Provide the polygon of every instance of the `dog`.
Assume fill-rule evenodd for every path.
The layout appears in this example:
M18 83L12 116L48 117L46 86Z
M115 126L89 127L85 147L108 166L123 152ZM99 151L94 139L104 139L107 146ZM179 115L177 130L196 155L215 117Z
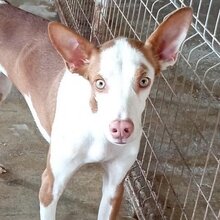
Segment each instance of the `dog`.
M141 116L154 81L155 76L176 62L179 49L186 36L192 20L192 9L188 7L182 8L171 13L158 27L145 42L121 37L111 40L97 47L75 32L62 24L46 20L16 8L5 1L0 0L0 84L1 102L6 98L13 83L24 97L28 105L39 130L50 146L48 153L46 168L42 175L42 181L39 193L40 209L40 220L55 220L57 203L70 177L84 164L98 162L104 167L102 197L98 214L98 220L115 220L118 214L124 188L123 183L127 173L137 157L142 131Z

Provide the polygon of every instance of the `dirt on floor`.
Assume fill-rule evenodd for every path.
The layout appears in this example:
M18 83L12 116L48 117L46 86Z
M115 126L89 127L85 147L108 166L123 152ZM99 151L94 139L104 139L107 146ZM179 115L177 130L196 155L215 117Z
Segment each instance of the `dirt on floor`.
M48 144L41 136L37 129L32 117L24 100L14 87L10 95L0 107L0 163L4 165L7 170L6 174L0 174L0 220L35 220L39 219L39 213L38 192L41 180L41 175L45 167L48 148ZM77 174L72 178L59 202L57 212L57 219L69 220L71 219L90 220L97 219L98 208L101 196L102 170L99 165L88 165L79 170ZM57 19L57 15L54 9L53 2L49 0L30 1L26 0L19 1L11 0L10 2L24 9L52 20ZM122 219L127 219L133 212L131 206L127 197L125 195L121 212Z

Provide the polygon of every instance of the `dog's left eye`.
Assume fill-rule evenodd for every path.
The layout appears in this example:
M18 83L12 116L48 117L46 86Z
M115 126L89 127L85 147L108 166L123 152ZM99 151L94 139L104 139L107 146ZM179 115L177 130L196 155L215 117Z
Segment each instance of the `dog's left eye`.
M145 88L149 86L150 84L150 78L148 77L142 77L139 82L139 85L141 88Z
M104 89L106 84L104 80L102 79L98 79L97 81L96 79L95 85L97 89L102 90Z

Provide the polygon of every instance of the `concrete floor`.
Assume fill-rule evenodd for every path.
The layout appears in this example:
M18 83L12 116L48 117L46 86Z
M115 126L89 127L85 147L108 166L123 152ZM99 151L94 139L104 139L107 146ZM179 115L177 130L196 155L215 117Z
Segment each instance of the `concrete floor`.
M0 174L0 220L31 220L39 219L38 191L40 186L41 173L43 172L45 165L48 146L47 142L43 139L37 129L25 102L19 93L14 88L9 97L0 107L0 163L6 167L8 173ZM101 191L102 169L97 165L88 165L79 171L70 182L58 205L57 215L58 219L67 220L73 219L88 220L92 220L97 218L98 208L101 195ZM23 0L21 1L11 0L15 5L50 19L56 19L57 17L50 0L39 1L34 1ZM124 197L123 205L121 211L121 216L128 216L132 211L128 199ZM127 219L127 217L123 217L120 219Z

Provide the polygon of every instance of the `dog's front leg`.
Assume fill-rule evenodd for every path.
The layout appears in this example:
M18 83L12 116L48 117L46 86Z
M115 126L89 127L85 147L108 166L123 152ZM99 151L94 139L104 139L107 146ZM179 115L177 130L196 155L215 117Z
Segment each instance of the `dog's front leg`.
M117 159L113 161L104 164L104 168L105 172L103 178L103 183L102 194L103 192L101 203L99 209L98 220L116 220L118 215L123 195L124 189L124 180L127 173L131 166L134 162L136 157L136 155L129 158Z
M61 150L57 150L59 146L52 146L48 154L47 165L45 170L42 175L42 181L40 190L39 194L40 206L40 220L56 220L56 211L57 203L68 181L75 171L81 166L81 162L77 159L76 155L74 156L66 152Z

